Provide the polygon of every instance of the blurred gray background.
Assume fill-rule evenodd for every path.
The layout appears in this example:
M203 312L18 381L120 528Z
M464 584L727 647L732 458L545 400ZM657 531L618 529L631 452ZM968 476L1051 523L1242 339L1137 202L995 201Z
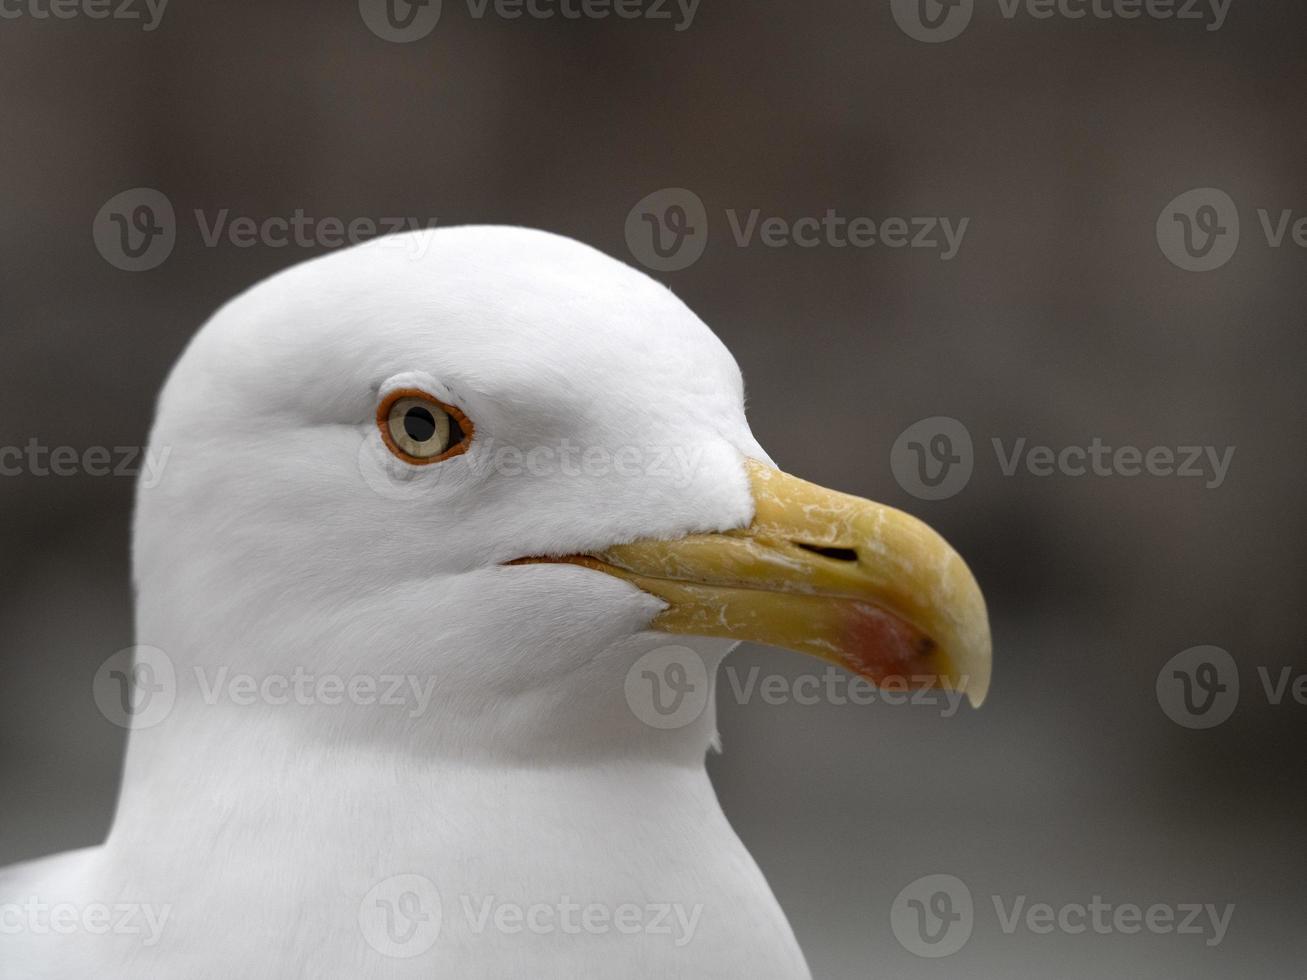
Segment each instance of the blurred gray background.
M1301 977L1305 955L1303 705L1270 703L1256 671L1306 670L1302 638L1306 248L1268 245L1257 210L1307 216L1303 3L1234 0L1219 31L1201 21L1005 16L998 0L977 0L973 21L955 40L925 44L896 25L889 0L703 0L692 22L477 18L450 0L436 29L412 43L389 43L369 30L355 3L172 1L154 31L128 20L0 19L0 133L5 181L0 198L0 446L135 446L145 439L156 392L187 339L221 301L321 248L206 245L193 215L387 217L526 224L571 235L631 262L626 216L643 197L664 188L688 188L705 202L710 230L701 260L661 277L719 333L744 368L754 432L787 471L907 509L935 525L967 556L990 600L997 671L989 704L948 717L927 706L769 704L718 690L725 753L710 763L726 811L770 878L818 977ZM132 642L128 552L130 479L22 474L0 478L0 786L0 864L101 840L112 812L125 735L96 712L90 680L104 657ZM950 262L925 249L739 246L724 214L969 217L965 242ZM1235 903L1229 934L1213 948L1201 936L1004 933L993 896L1005 902ZM1172 477L1003 475L990 441L1081 447L1096 437L1109 445L1238 447L1224 484ZM889 912L901 888L934 872L964 880L977 903L972 939L949 958L922 959L895 940ZM1231 261L1213 272L1183 272L1162 253L1154 228L1172 198L1201 186L1225 190L1240 210L1242 239ZM935 415L958 419L975 439L975 473L962 491L938 502L916 499L894 478L890 447L909 424ZM155 187L177 210L176 248L157 269L125 273L104 260L91 237L97 211L118 192ZM1156 681L1170 657L1199 643L1225 647L1238 663L1242 694L1228 722L1196 732L1160 709ZM793 678L817 668L791 654L745 647L733 662Z

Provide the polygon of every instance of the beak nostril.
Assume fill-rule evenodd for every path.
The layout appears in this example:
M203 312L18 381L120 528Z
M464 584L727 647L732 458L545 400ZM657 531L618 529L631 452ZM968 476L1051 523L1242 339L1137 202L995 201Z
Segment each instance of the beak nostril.
M795 545L804 550L835 560L845 562L857 562L858 558L856 550L848 548L820 546L797 541L793 541Z

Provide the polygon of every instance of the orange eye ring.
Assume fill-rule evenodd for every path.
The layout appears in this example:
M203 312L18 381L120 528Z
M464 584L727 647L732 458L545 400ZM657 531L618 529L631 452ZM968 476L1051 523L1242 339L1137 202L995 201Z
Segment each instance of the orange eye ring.
M476 427L461 410L438 399L421 389L406 388L389 392L377 406L376 423L384 443L395 456L412 465L424 466L443 461L468 452Z

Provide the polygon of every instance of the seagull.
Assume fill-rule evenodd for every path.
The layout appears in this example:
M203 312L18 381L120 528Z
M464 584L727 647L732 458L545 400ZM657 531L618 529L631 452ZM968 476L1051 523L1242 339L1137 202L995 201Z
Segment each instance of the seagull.
M105 844L17 865L0 874L0 977L117 980L267 978L799 978L811 975L789 923L758 867L723 815L704 765L717 737L711 685L720 662L742 640L808 653L878 683L897 677L962 689L977 707L990 685L990 634L983 596L963 559L936 533L907 513L813 485L778 470L747 426L740 369L714 333L664 285L589 246L544 231L472 225L389 236L292 266L228 302L194 337L163 388L149 444L166 465L155 485L138 487L133 538L137 644L108 676L122 682L128 747L117 810Z

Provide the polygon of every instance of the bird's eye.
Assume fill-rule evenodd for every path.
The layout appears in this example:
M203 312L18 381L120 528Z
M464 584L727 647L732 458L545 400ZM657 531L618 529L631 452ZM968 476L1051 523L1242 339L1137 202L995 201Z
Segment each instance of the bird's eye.
M392 393L378 407L377 423L386 444L395 455L409 463L420 465L437 462L463 453L469 448L473 431L473 425L459 409L443 403L422 391L406 390Z

